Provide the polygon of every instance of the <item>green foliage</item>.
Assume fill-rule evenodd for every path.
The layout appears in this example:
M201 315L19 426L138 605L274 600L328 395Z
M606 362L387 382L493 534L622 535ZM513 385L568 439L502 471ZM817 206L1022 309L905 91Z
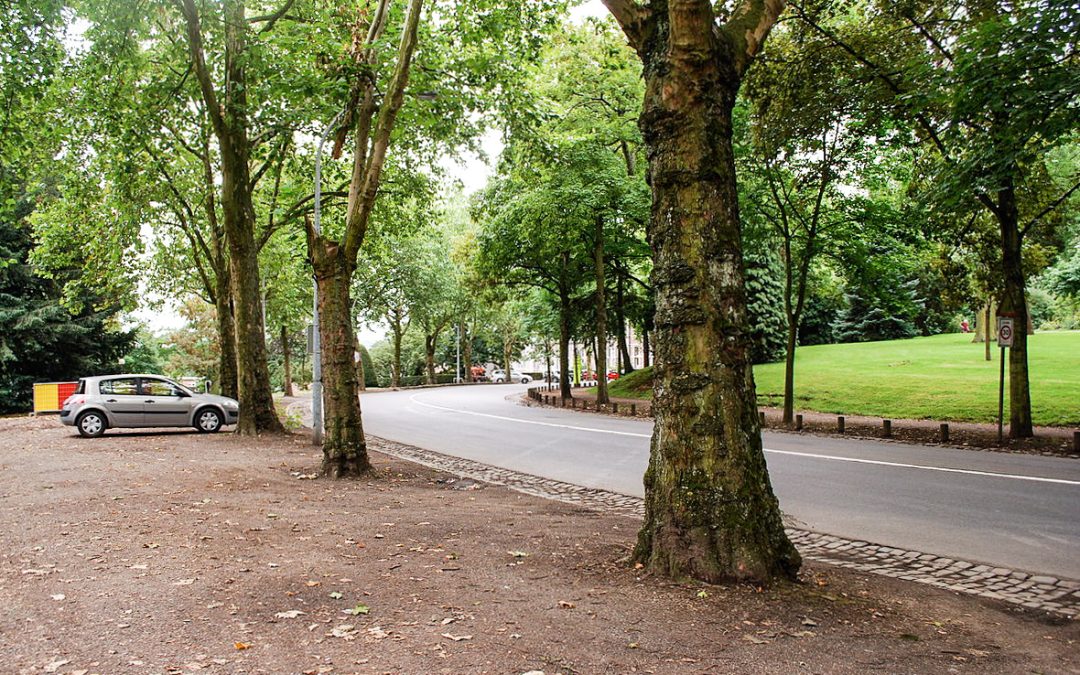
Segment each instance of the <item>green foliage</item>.
M747 255L744 259L745 265L745 283L747 298L747 312L751 338L751 356L753 364L781 360L785 355L787 323L783 306L783 287L780 281L781 271L775 260L762 256Z
M380 386L373 360L369 351L362 343L359 347L359 352L364 372L364 386L372 388Z
M614 397L650 399L653 391L653 377L654 371L652 366L636 370L609 383L609 394Z
M995 421L998 362L983 360L983 344L973 344L969 335L952 334L903 340L799 347L796 356L803 379L795 409L844 414L854 414L896 419L925 419L988 422ZM1032 401L1036 424L1074 426L1080 422L1080 331L1039 333L1032 336ZM783 396L784 364L755 365L754 374L760 405L778 405ZM652 395L652 368L638 371L611 384L611 396L646 399Z
M951 334L897 341L806 347L798 349L797 357L803 377L796 408L841 414L857 414L883 417L990 422L996 419L998 362L983 360L983 344L972 344L970 334ZM1080 332L1037 333L1029 337L1033 417L1036 424L1072 426L1080 421ZM771 404L781 399L783 390L783 367L779 363L754 367L760 403Z
M35 277L26 257L31 246L28 228L22 223L5 220L0 220L0 260L7 261L0 269L0 323L4 328L0 335L0 413L30 410L32 400L32 383L42 381L70 381L85 376L118 372L123 369L117 361L131 349L135 339L134 332L120 330L116 324L117 307L107 305L104 298L92 296L78 297L80 310L73 313L60 304L61 290L57 281ZM24 203L23 212L30 206Z

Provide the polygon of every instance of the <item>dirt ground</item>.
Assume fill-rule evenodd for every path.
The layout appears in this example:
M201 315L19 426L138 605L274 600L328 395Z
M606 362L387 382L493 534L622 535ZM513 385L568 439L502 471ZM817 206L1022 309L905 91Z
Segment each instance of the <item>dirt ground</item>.
M0 419L0 670L4 673L531 673L1080 673L1080 625L914 584L813 564L805 566L802 583L765 590L676 583L645 576L624 562L639 523L468 481L375 454L380 475L372 480L335 482L313 478L320 458L305 438L293 436L247 439L228 434L110 432L100 439L82 439L52 418Z

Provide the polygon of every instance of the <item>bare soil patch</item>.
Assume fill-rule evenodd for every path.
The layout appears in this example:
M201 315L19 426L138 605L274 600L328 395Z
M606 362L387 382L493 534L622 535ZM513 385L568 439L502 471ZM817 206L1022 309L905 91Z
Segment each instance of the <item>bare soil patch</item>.
M335 482L311 478L318 466L318 452L300 435L247 439L228 434L110 432L102 439L82 439L50 418L0 420L0 524L4 545L0 558L0 662L9 673L737 673L1080 673L1080 629L1075 621L1055 621L1007 607L914 584L813 564L805 566L802 583L767 589L705 586L646 577L624 562L639 523L454 477L379 455L374 456L380 475L369 480Z

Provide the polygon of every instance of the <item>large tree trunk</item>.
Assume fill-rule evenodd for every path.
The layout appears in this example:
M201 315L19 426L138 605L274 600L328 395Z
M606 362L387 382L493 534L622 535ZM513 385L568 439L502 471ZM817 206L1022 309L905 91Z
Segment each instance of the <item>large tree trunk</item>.
M712 582L794 578L802 560L786 536L763 454L749 351L731 117L741 76L782 5L764 2L744 2L723 31L717 31L711 3L706 0L654 0L644 7L618 0L607 0L643 59L646 91L640 124L647 146L653 203L648 235L654 258L656 371L653 409L655 422L645 483L645 518L633 557L651 571L676 578L690 577Z
M251 144L248 133L245 62L247 58L245 10L242 0L230 0L223 4L225 35L225 100L220 104L205 61L199 17L193 0L183 0L182 9L186 22L188 45L194 71L218 141L221 163L221 204L229 256L229 268L234 308L237 353L238 393L240 412L237 432L250 436L264 431L279 432L284 430L274 408L267 363L258 263L258 248L254 239L255 214L251 192L252 186L249 164Z
M223 274L219 273L215 298L216 320L220 351L219 360L219 390L221 395L236 399L238 395L237 386L237 369L236 338L231 295L227 273Z
M1022 238L1018 222L1019 217L1015 194L1011 181L999 194L999 207L998 216L1002 239L1002 271L1004 284L1001 313L1014 318L1013 342L1009 352L1009 433L1011 438L1028 438L1034 436L1031 409L1027 349L1029 315L1025 296L1025 279L1021 254Z
M283 392L285 396L290 397L294 396L290 358L290 352L288 335L286 327L282 324L280 332L283 356L283 363L284 377Z
M595 295L596 329L595 333L596 347L597 405L605 405L609 403L607 380L607 325L606 284L605 275L603 217L597 217L595 223L593 241L594 248L593 253L596 290Z
M361 419L361 414L353 354L356 341L351 314L350 287L353 267L342 254L337 244L321 237L316 239L309 234L309 249L318 284L319 327L321 338L321 359L326 428L323 445L322 474L334 478L359 476L371 471Z

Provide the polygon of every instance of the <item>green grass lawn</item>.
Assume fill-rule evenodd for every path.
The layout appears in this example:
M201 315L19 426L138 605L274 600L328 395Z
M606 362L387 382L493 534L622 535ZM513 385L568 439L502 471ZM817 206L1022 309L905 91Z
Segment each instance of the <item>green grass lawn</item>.
M795 388L797 409L845 414L903 418L990 422L996 420L999 349L993 347L993 361L984 361L984 345L971 343L971 335L949 334L930 337L881 342L801 347L796 352ZM1080 424L1080 331L1061 331L1029 335L1029 360L1033 418L1037 425L1073 426ZM782 406L784 363L757 365L754 370L760 404ZM652 393L649 372L638 372L613 384L611 395L646 398Z

